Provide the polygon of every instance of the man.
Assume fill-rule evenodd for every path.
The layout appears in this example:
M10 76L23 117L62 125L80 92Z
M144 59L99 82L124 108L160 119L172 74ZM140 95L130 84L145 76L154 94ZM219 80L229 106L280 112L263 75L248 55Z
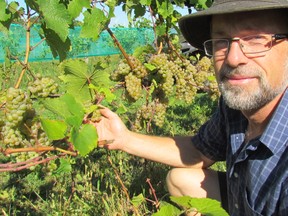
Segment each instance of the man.
M100 140L115 140L104 146L108 149L119 149L134 155L173 166L167 177L167 183L170 194L176 196L189 195L193 197L209 197L222 201L222 206L228 199L229 215L288 215L288 93L287 89L288 81L288 0L255 0L251 1L237 0L215 0L213 5L209 9L183 17L178 24L184 36L193 46L205 50L206 54L213 57L216 76L222 96L219 102L219 108L209 121L204 124L196 135L192 137L156 137L139 134L129 131L116 114L105 108L102 111L103 119L96 125ZM223 187L223 182L219 180L218 173L208 169L215 161L227 160L227 186Z

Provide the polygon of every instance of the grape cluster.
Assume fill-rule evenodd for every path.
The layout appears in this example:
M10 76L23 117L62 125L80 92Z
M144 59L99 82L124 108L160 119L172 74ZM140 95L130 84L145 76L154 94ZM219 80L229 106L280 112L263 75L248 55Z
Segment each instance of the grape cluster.
M131 69L129 65L128 65L126 60L121 60L117 67L117 68L111 75L111 79L115 81L123 81L124 78L125 80L125 76L129 74L131 71Z
M47 77L43 77L39 74L37 74L36 77L36 79L28 84L28 89L32 94L32 95L36 97L40 97L45 98L52 94L56 94L58 90L58 84L51 78Z
M146 77L148 73L147 72L146 68L142 63L141 61L136 58L132 56L129 56L130 61L133 66L133 68L132 72L136 77L141 79L142 78Z
M41 123L33 120L35 116L35 111L32 107L32 102L28 94L26 94L22 89L16 89L11 87L7 90L6 95L6 100L4 120L4 124L2 127L1 132L3 139L3 143L5 147L22 147L34 145L39 145L46 146L50 144L50 142L46 134L41 127ZM20 155L19 157L21 161L22 160Z
M211 61L208 57L204 57L200 59L195 66L197 70L197 73L194 74L194 78L196 82L198 87L200 88L204 88L205 81L208 79L210 67L211 67Z
M210 94L210 95L213 100L217 100L219 98L220 94L219 90L218 89L218 85L216 79L214 75L214 72L212 60L207 57L204 57L200 59L195 66L197 70L197 73L194 74L194 77L197 84L202 90Z
M32 109L32 103L31 99L20 89L10 88L7 90L6 97L6 105L5 120L5 124L2 128L3 141L4 145L17 146L18 146L22 143L23 139L22 135L19 129L19 126L23 119L27 111Z
M134 100L138 100L142 95L142 88L141 79L131 73L130 73L126 76L125 77L126 89L128 93Z
M116 70L111 74L111 79L115 81L124 81L129 96L135 100L138 100L142 95L142 79L148 75L147 71L145 67L141 62L141 61L136 58L133 56L129 56L130 63L132 64L132 68L131 68L126 59L121 61L118 66Z
M143 78L146 76L147 76L147 71L145 67L140 60L133 56L129 56L129 60L131 63L132 64L132 68L131 68L126 59L121 60L117 67L117 68L111 75L111 79L115 81L123 81L127 75L131 73L138 78L142 79Z
M50 142L48 137L41 127L41 123L39 122L33 121L30 128L30 132L29 137L30 137L29 142L30 144L35 145L46 146L50 145Z
M162 127L164 123L166 110L167 106L166 104L161 103L153 101L153 102L150 103L141 107L137 113L137 120L136 129L137 129L141 128L141 124L138 123L145 121L143 122L152 121L156 126L161 127Z
M167 54L163 53L161 54L155 55L151 57L148 63L153 65L158 69L157 73L162 76L158 85L160 89L164 92L164 96L167 98L171 96L175 93L176 97L184 100L187 102L191 102L195 96L197 91L197 87L194 78L193 74L196 72L196 68L186 59L182 59L178 58L170 60Z
M162 68L160 67L163 67L168 61L168 55L164 53L159 53L161 54L153 55L152 55L148 61L148 63L153 65L156 66L156 67L158 70Z
M196 71L195 65L194 67L189 60L177 58L174 62L182 69L179 69L175 75L176 83L176 96L178 99L182 99L188 103L192 102L197 92L197 86L195 82L193 74L194 75Z

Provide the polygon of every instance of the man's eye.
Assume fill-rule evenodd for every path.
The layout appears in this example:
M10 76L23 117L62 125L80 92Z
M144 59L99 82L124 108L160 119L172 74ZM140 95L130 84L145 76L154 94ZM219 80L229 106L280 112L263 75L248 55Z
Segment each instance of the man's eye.
M253 36L248 36L241 39L244 41L259 41L266 40L266 37L262 35L251 35Z

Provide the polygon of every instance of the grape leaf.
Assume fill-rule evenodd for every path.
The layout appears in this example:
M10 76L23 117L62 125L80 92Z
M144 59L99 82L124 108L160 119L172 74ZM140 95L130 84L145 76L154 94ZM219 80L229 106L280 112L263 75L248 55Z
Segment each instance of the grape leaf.
M8 34L10 26L14 20L18 19L23 12L23 8L20 8L18 11L19 3L15 1L13 1L7 5L3 0L0 0L0 31Z
M172 201L179 205L184 207L187 208L191 207L189 203L189 202L192 198L188 196L186 196L176 197L172 196L170 197L171 201Z
M83 7L90 8L90 0L74 0L70 1L70 2L68 6L68 11L71 16L72 19L74 19L78 17L82 11L83 9Z
M65 121L70 125L76 127L74 128L79 128L82 123L84 116L85 113L82 104L78 103L72 95L66 94L61 97L61 98L65 103L68 110L69 110L70 114L69 116L66 116Z
M75 98L75 97L69 94L65 94L58 98L50 99L43 101L42 102L45 107L52 112L60 116L64 119L67 124L76 128L79 128L82 123L84 116L84 109L82 105Z
M60 61L62 61L66 58L71 46L71 42L69 38L67 38L64 42L60 39L58 34L53 30L46 27L44 23L42 26L41 24L41 28L43 30L44 36L40 33L41 30L39 32L41 38L45 38L47 43L49 46L52 52L54 58L56 58L58 55L60 59Z
M60 158L60 164L57 170L53 171L53 173L51 174L56 175L60 175L64 173L71 173L72 169L71 163L66 159Z
M109 17L106 17L103 11L97 8L93 8L92 10L88 10L84 12L84 22L80 35L81 37L90 38L94 40L98 39L100 35L100 33L104 30L108 23L109 19Z
M110 103L117 98L116 97L111 91L110 88L104 87L98 87L92 84L91 85L90 83L89 88L94 89L99 93L100 93L104 94L105 98L106 101Z
M190 205L196 208L198 212L199 212L204 215L211 216L228 216L227 212L221 207L221 203L215 200L207 198L195 198L190 200Z
M128 111L124 104L121 103L118 107L116 111L117 114L123 114L127 112Z
M156 1L158 8L158 13L164 17L162 18L166 18L173 14L174 9L173 6L169 0L166 0L162 1L156 0Z
M151 0L140 0L139 3L143 5L150 6L151 4Z
M52 30L58 35L62 42L65 42L69 34L69 24L70 26L72 20L68 12L68 11L63 4L59 3L59 0L38 0L37 2L42 13L47 28Z
M156 26L156 31L157 35L162 36L166 34L166 26L164 22L163 24L159 25Z
M5 1L6 0L0 0L0 21L4 21L8 20L11 16L11 14L9 13L7 13L6 7L7 5Z
M148 70L153 71L158 68L152 64L146 63L144 63L144 65Z
M71 94L76 98L81 101L86 101L92 99L91 89L89 88L89 84L93 84L95 86L108 86L110 83L109 77L109 73L104 70L99 64L95 64L93 68L88 69L87 65L84 61L80 60L69 61L63 62L62 67L65 74L59 77L62 80L67 83L67 92Z
M88 80L81 78L80 78L70 74L66 75L59 76L60 79L66 83L67 83L66 91L70 94L71 94L80 101L84 102L92 99L92 95L89 88L88 89L88 84L85 82Z
M228 216L227 212L221 207L221 203L219 201L207 198L192 198L188 196L179 197L175 197L171 196L170 199L174 202L180 206L182 206L189 209L190 208L196 209L197 211L198 212L204 215L211 216Z
M98 137L98 135L96 129L93 125L89 124L83 124L79 131L78 131L73 128L71 132L71 141L73 144L76 150L78 150L80 155L84 156L91 152L93 149L97 147Z
M70 113L66 106L65 102L62 99L61 101L61 97L59 98L48 98L44 100L41 101L41 102L47 110L49 110L54 113L60 117L62 117L64 119L65 117L70 115Z
M66 123L62 121L56 120L45 119L41 118L41 124L49 139L52 140L58 140L63 139L66 135L67 127Z
M144 16L146 12L146 7L140 4L137 4L137 5L132 8L134 8L134 12L135 18Z
M181 215L181 210L171 204L167 203L164 204L166 205L161 206L159 211L151 215L154 216L176 216Z
M142 203L146 201L145 198L142 193L137 196L133 196L133 197L131 201L132 205L136 207L139 207Z

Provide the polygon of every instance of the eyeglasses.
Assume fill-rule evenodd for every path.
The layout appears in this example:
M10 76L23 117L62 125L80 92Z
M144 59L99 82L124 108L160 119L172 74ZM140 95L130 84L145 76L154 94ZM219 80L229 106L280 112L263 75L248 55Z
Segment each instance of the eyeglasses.
M267 34L257 34L259 35L254 35L242 37L237 37L229 39L213 39L207 40L203 43L206 55L213 57L211 56L218 57L225 56L228 54L230 47L231 43L234 41L238 42L243 53L248 56L251 57L255 57L259 53L265 52L270 50L272 48L273 44L273 40L279 40L283 39L288 38L288 34L273 34L275 35Z

